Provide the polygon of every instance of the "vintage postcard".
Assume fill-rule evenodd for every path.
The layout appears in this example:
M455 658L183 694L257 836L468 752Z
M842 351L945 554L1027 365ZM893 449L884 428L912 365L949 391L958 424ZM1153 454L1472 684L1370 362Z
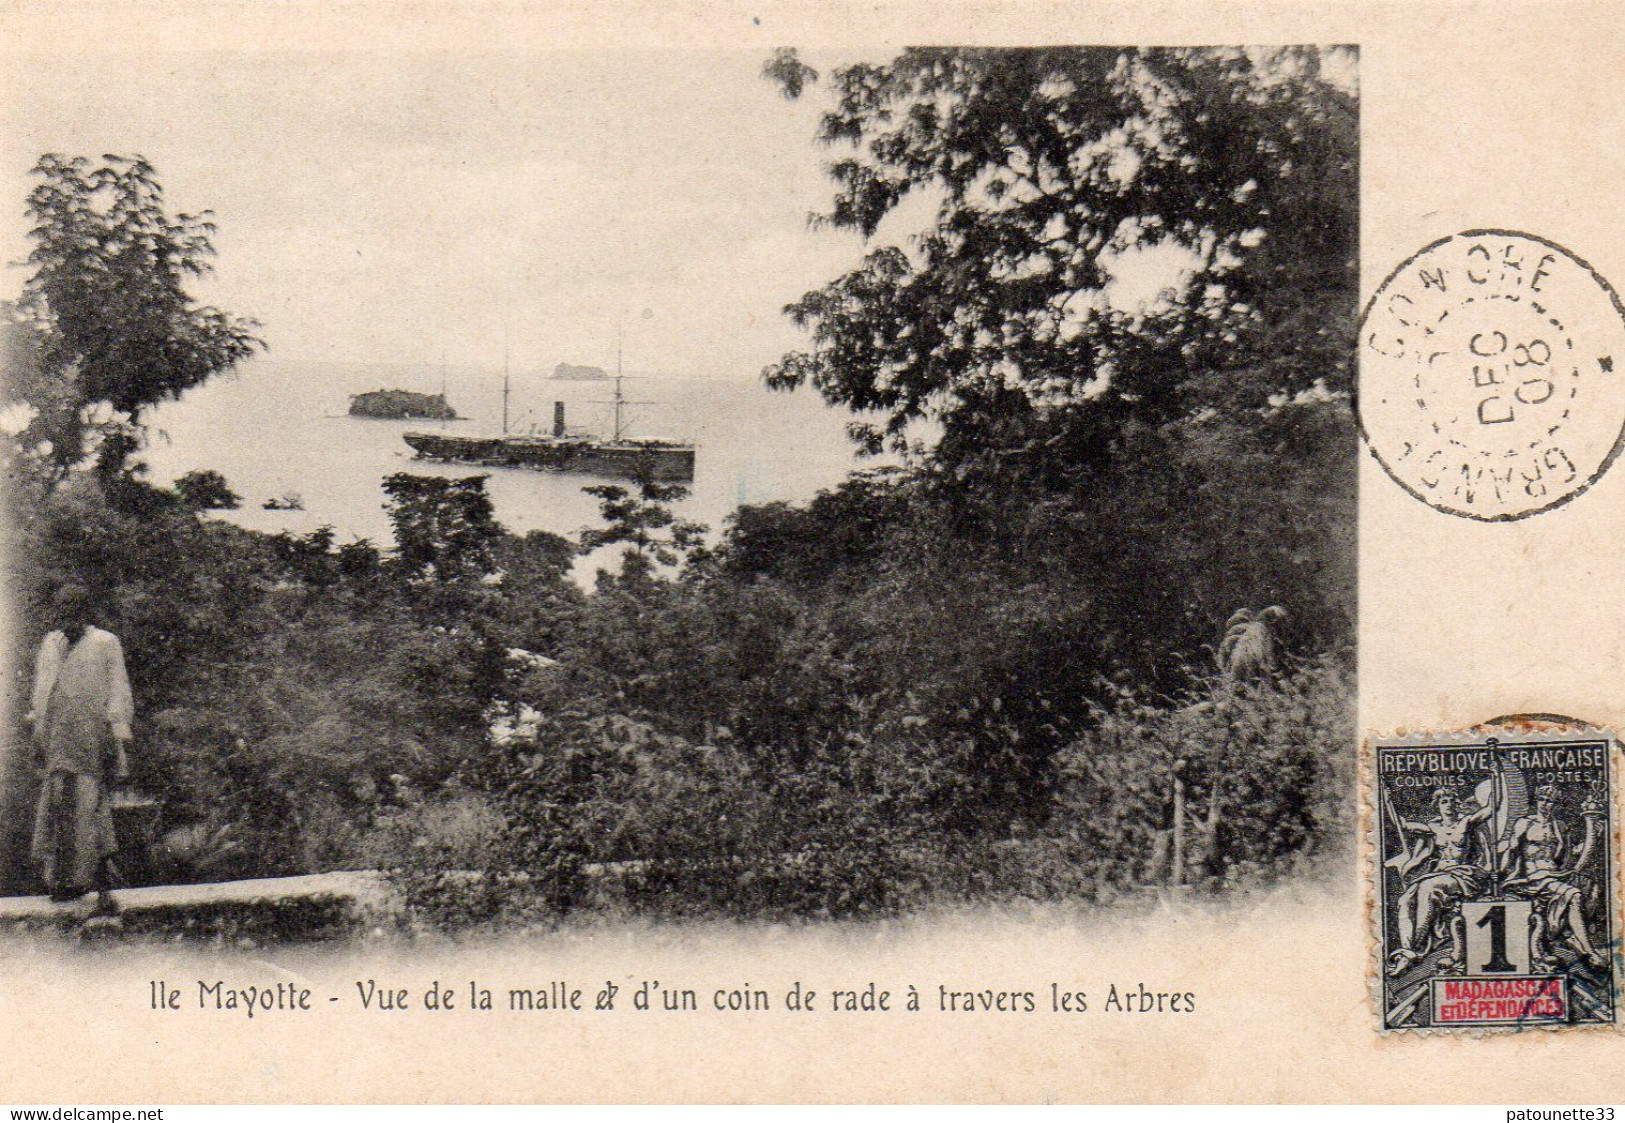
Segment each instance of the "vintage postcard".
M1619 1100L1620 744L1625 722L1625 475L1625 202L1625 27L1612 3L564 3L33 3L0 1L0 440L5 678L0 764L0 1094L17 1104L251 1102L1607 1102Z

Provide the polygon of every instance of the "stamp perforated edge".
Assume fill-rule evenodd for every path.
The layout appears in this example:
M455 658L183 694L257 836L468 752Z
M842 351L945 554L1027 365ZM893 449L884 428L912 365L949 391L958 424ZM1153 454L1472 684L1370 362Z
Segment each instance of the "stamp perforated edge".
M1384 1041L1438 1036L1449 1039L1525 1033L1625 1033L1625 1023L1620 1016L1621 983L1625 978L1625 936L1620 926L1625 916L1625 872L1621 858L1625 829L1620 818L1625 805L1619 786L1625 747L1613 729L1553 714L1523 714L1496 717L1470 727L1443 732L1401 729L1391 733L1367 732L1361 739L1356 772L1358 789L1358 854L1362 899L1361 917L1366 937L1366 996L1372 1021ZM1380 854L1380 811L1376 803L1376 746L1472 746L1504 733L1529 741L1606 740L1610 812L1611 945L1609 959L1615 996L1615 1020L1611 1023L1451 1027L1389 1027L1384 1016L1383 973L1383 932L1379 926L1381 889L1378 873Z

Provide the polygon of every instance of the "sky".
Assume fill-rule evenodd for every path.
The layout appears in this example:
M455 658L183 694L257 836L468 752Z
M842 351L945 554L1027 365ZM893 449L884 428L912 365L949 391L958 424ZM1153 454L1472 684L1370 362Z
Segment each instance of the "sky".
M808 230L807 215L828 205L827 153L812 142L821 98L788 102L760 75L763 53L675 51L502 54L373 52L51 56L7 75L9 126L0 142L0 249L9 263L25 256L27 170L41 152L143 154L156 166L173 208L215 212L217 273L196 288L205 301L261 321L271 358L292 361L501 364L506 345L516 369L548 369L558 362L614 365L617 325L623 325L627 370L749 379L804 338L782 314L782 306L855 266L864 247L852 233ZM0 298L17 294L26 273L15 265L0 274Z
M175 210L215 212L217 272L195 289L203 300L259 321L272 358L287 361L497 367L508 354L516 371L548 370L561 361L614 367L619 333L630 372L749 379L806 339L781 313L785 305L856 266L866 247L852 232L809 229L808 215L828 208L832 189L824 164L839 156L812 140L827 93L821 86L790 103L760 74L766 50L455 51L382 48L368 51L112 52L26 56L4 76L8 126L0 139L0 261L19 262L26 254L28 170L41 153L144 155L157 169ZM1117 304L1146 302L1189 266L1189 256L1171 248L1115 263ZM877 240L897 243L929 222L933 199L906 202L881 226ZM16 296L27 271L0 270L0 300ZM824 73L854 59L810 51L805 59Z

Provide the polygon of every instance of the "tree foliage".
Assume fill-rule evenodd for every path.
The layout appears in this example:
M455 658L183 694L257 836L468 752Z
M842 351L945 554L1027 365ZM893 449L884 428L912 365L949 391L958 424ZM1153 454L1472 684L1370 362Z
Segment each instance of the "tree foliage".
M25 285L18 312L33 353L13 391L36 410L24 446L47 448L50 462L65 470L89 454L90 426L101 430L100 460L115 471L139 443L140 414L149 406L173 398L252 355L264 345L254 334L258 324L195 301L186 285L212 271L214 225L208 214L171 213L154 167L143 158L106 155L97 164L84 157L45 154L31 170L38 181L27 198L33 246L26 260L33 270ZM113 416L88 416L98 405Z
M240 508L242 498L231 489L224 476L214 469L200 469L186 473L175 480L174 489L185 505L195 510L227 510Z
M1353 92L1328 77L1320 50L1061 48L1009 50L909 49L886 64L857 64L836 70L817 139L848 152L827 166L836 188L830 209L814 220L872 239L904 201L919 196L936 206L932 223L909 244L875 244L860 267L789 306L786 312L812 335L812 348L790 354L764 373L775 388L813 383L829 400L881 416L859 434L869 447L905 446L909 424L929 416L944 426L937 457L952 466L1024 454L1073 465L1100 461L1128 421L1157 425L1212 409L1251 411L1320 386L1333 393L1348 391L1356 269L1357 112ZM1184 276L1144 308L1113 299L1121 279L1151 267L1153 249L1184 265ZM793 97L817 77L783 51L765 69Z
M502 531L495 521L491 501L485 489L486 477L448 478L397 473L386 478L382 486L387 497L386 507L394 530L397 564L410 577L447 583L483 577L496 569L492 546Z
M706 528L701 524L677 518L670 505L688 496L688 489L680 484L662 483L646 476L636 480L633 488L607 484L590 486L582 489L599 500L604 527L583 529L579 536L582 553L588 553L606 546L624 544L629 548L623 558L622 575L643 577L652 575L658 566L676 566L701 546Z

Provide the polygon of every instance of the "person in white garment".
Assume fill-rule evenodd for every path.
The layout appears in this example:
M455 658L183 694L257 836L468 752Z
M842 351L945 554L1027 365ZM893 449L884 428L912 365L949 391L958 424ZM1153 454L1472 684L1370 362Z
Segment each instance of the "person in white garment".
M51 607L58 627L46 636L38 653L31 713L36 756L43 773L30 854L54 900L74 900L90 891L108 889L107 862L116 849L110 800L110 785L128 774L127 750L134 713L133 699L120 639L93 624L94 603L84 586L70 584L57 591Z

